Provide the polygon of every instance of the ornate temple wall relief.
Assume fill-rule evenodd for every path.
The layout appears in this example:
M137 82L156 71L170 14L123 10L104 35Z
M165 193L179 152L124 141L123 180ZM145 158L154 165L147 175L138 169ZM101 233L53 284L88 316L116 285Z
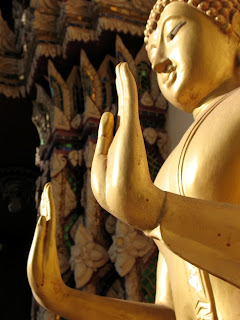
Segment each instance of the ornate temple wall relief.
M110 111L117 117L117 98L115 84L115 67L119 62L127 61L139 88L139 100L141 124L148 153L149 167L153 180L167 155L167 134L165 130L167 103L158 89L156 77L150 66L143 43L143 32L148 15L154 1L131 0L114 1L106 0L70 0L66 1L42 0L30 2L30 6L24 9L17 1L14 2L15 26L18 36L16 40L9 38L9 43L2 42L3 49L9 46L13 53L16 47L12 48L14 40L21 53L15 60L13 73L19 76L14 90L3 92L7 95L26 94L32 98L33 104L32 120L38 131L40 144L36 152L36 164L41 170L41 174L36 183L36 213L39 209L41 193L46 182L52 182L57 214L57 244L59 261L63 278L68 285L85 291L102 295L139 301L154 302L155 294L155 274L157 255L154 243L137 230L115 219L100 207L93 196L90 184L91 165L96 143L99 120L104 111ZM44 310L34 301L32 313L32 320L60 319L59 317ZM0 90L5 91L4 86L0 85Z

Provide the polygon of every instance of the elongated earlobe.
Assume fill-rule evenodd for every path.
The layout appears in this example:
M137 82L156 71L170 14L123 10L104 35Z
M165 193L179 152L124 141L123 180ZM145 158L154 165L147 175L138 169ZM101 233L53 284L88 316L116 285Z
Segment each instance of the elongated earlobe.
M236 12L232 18L232 23L231 21L233 31L238 38L238 47L236 53L236 60L237 66L240 66L240 13Z
M232 19L232 26L233 30L240 39L240 13L236 12L238 13L235 13Z
M239 46L236 53L236 61L237 59L236 63L237 61L237 66L240 66L240 44Z

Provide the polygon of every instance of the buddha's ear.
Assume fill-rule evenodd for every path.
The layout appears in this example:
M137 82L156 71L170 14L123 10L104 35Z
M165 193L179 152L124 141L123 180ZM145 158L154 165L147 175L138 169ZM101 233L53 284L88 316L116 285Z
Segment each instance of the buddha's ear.
M240 65L240 47L237 48L236 57L236 61L238 68Z
M233 31L238 35L236 36L240 37L240 13L239 12L235 13L232 19L231 25L232 23Z
M239 39L240 37L240 13L236 12L238 13L235 13L233 17L231 22L234 33L238 36ZM237 64L240 65L240 46L238 46L236 54L237 60Z

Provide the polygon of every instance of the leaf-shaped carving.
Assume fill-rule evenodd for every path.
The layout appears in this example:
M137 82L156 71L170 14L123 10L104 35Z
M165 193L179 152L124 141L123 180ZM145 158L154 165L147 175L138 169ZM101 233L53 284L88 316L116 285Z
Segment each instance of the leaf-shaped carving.
M89 96L86 96L85 99L85 110L83 114L83 123L87 123L85 122L90 118L100 119L101 115L100 111L99 110L96 105Z
M76 130L81 128L82 122L82 116L80 114L76 114L76 115L71 122L71 127Z
M54 65L51 60L48 60L48 68L49 82L52 96L56 107L59 108L59 111L62 111L69 122L71 121L74 115L74 111L73 98L69 89L65 81L64 81L62 77L57 71Z
M72 246L71 248L71 252L72 256L76 257L79 256L80 256L81 252L81 248L77 246Z
M76 233L75 238L75 243L77 244L81 244L81 246L87 245L89 243L93 241L91 234L84 226L80 224Z
M51 177L55 177L57 175L65 168L67 164L67 160L65 156L63 154L55 152L51 160Z
M152 145L155 144L156 141L158 136L157 130L153 128L149 127L147 128L145 128L143 132L143 135L148 144Z
M90 255L91 255L92 260L96 262L99 262L97 261L101 260L102 256L102 252L99 252L102 250L96 251L98 250L93 250Z
M77 205L77 201L75 193L73 191L70 186L69 182L66 182L64 198L65 199L64 206L64 217L66 217L71 213L73 209L75 209Z
M121 256L121 258L119 257L117 258L115 263L115 267L120 276L124 277L127 273L131 270L135 263L135 258L133 256L129 256L127 253L123 253Z
M76 262L74 269L74 276L76 284L76 288L80 288L84 286L91 278L93 272L92 272L91 268L88 268L87 265L86 265L81 262L77 263Z
M38 84L36 84L37 93L36 98L36 102L43 105L49 112L53 105L53 102L51 98L46 92L43 88L43 87Z
M115 246L112 245L112 247L111 245L108 251L109 256L112 262L116 262L117 255L117 251Z
M70 129L70 123L63 112L58 108L55 105L54 108L54 120L53 127L56 129L61 129L69 131Z
M134 58L133 60L132 56L128 50L123 43L120 37L117 34L116 39L116 51L117 61L118 63L123 62L127 62L132 73L136 81L137 77L137 73Z
M84 109L83 103L84 99L83 94L82 82L80 78L80 72L78 67L76 66L74 66L71 71L71 72L68 77L66 83L70 91L71 96L73 97L73 101L74 115L76 115L78 113L82 113Z
M84 156L85 164L87 168L91 168L93 158L96 146L96 144L91 141L88 141L88 143L85 148L84 151Z
M96 106L100 113L101 113L102 109L102 89L101 82L97 73L95 69L91 63L90 62L84 50L81 50L81 66L80 68L83 85L85 100L85 106L86 104L86 97L89 97Z
M168 136L166 132L159 132L158 135L157 145L159 149L159 151L161 154L164 160L165 159L166 159L169 153L168 146L167 141L168 143Z
M98 70L98 74L102 85L103 99L103 106L102 106L104 111L110 111L112 107L114 97L112 96L113 90L113 86L115 86L115 75L112 74L112 69L110 68L110 64L112 64L115 68L116 64L116 59L112 57L109 55L107 55Z
M79 161L79 152L75 150L71 151L68 155L68 159L70 163L73 167L76 167L78 165Z
M150 62L148 57L147 52L145 48L145 44L143 44L143 45L137 54L135 60L135 64L137 65L141 63L143 61L147 62L150 66Z
M150 107L154 105L154 102L152 98L148 92L146 91L145 91L140 100L141 104L145 106L150 106Z
M157 99L155 103L155 107L157 107L163 110L167 110L168 105L168 101L165 98L161 92Z

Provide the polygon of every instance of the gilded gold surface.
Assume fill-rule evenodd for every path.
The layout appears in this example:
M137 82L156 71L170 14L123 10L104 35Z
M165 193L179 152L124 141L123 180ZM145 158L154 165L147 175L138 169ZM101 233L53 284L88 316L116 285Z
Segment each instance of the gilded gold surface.
M232 19L233 32L227 35L206 15L197 9L183 2L173 2L165 7L155 29L149 36L147 51L153 68L157 73L158 82L161 90L167 99L180 109L193 113L195 121L185 134L179 144L165 162L153 184L150 178L143 138L138 116L138 105L136 84L126 64L122 63L117 68L117 87L119 98L119 123L117 132L113 138L114 119L112 113L104 113L100 124L98 141L92 167L92 186L94 194L101 206L118 218L144 231L146 235L153 237L159 249L157 292L155 305L128 302L89 295L69 288L62 282L58 266L54 233L55 229L55 212L50 185L46 186L43 196L42 215L37 226L28 262L28 276L35 297L42 305L69 319L164 319L193 320L197 319L210 320L240 320L240 212L239 208L240 196L240 123L239 100L240 95L239 82L239 37L240 20L238 12Z

